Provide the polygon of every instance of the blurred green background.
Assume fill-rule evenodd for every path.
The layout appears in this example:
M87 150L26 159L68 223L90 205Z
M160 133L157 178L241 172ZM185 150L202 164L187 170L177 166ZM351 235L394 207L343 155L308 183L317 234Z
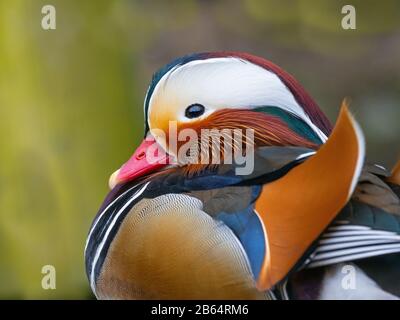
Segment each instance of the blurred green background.
M319 0L174 1L36 0L0 0L0 294L0 298L92 298L84 270L83 248L90 223L108 190L107 184L108 176L128 158L142 137L143 125L142 105L146 89L153 72L174 57L197 51L226 50L246 51L272 60L294 75L317 101L333 122L344 97L351 97L351 107L366 133L369 159L389 166L393 165L400 151L400 2L396 0L323 1ZM55 5L57 12L57 29L46 31L41 28L41 7L46 4ZM57 272L57 290L43 290L41 286L41 267L48 264L55 265ZM346 4L355 5L357 14L357 30L341 29L341 7Z

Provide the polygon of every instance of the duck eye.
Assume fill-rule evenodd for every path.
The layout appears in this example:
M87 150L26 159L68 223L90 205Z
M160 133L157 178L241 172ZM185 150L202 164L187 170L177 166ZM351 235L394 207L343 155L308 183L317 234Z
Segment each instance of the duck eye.
M189 106L188 106L185 111L185 116L190 119L199 117L200 116L205 113L205 108L203 105L199 104L193 104Z

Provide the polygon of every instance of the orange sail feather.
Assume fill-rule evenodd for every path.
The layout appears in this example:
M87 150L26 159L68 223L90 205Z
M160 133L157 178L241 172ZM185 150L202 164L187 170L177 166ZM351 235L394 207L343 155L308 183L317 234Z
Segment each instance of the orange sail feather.
M344 103L337 122L329 139L314 156L292 170L282 178L264 186L263 190L256 204L256 209L264 227L266 242L266 252L258 281L258 288L262 291L270 288L285 277L312 244L346 204L351 196L360 174L363 163L365 151L363 134Z

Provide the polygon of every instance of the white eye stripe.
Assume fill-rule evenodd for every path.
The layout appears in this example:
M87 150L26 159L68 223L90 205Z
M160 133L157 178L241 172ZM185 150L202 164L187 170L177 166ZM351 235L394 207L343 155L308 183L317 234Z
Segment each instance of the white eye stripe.
M148 115L150 115L155 99L157 99L157 104L172 106L183 110L176 115L178 121L191 121L185 115L185 108L196 102L208 107L207 114L223 108L251 108L259 106L276 106L301 118L309 125L322 141L326 141L327 137L311 120L286 86L276 74L248 61L234 57L223 57L192 61L172 69L161 78L155 87L149 100ZM151 127L150 118L147 118Z

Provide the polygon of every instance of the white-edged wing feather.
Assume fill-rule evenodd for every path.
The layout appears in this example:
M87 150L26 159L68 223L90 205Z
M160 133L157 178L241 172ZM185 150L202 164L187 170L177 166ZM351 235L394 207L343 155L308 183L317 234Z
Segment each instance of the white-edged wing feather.
M379 255L400 252L400 235L394 232L372 229L366 226L352 225L345 221L338 221L328 228L319 240L316 248L304 264L306 268L326 266L338 263L352 261L359 259L377 256Z

